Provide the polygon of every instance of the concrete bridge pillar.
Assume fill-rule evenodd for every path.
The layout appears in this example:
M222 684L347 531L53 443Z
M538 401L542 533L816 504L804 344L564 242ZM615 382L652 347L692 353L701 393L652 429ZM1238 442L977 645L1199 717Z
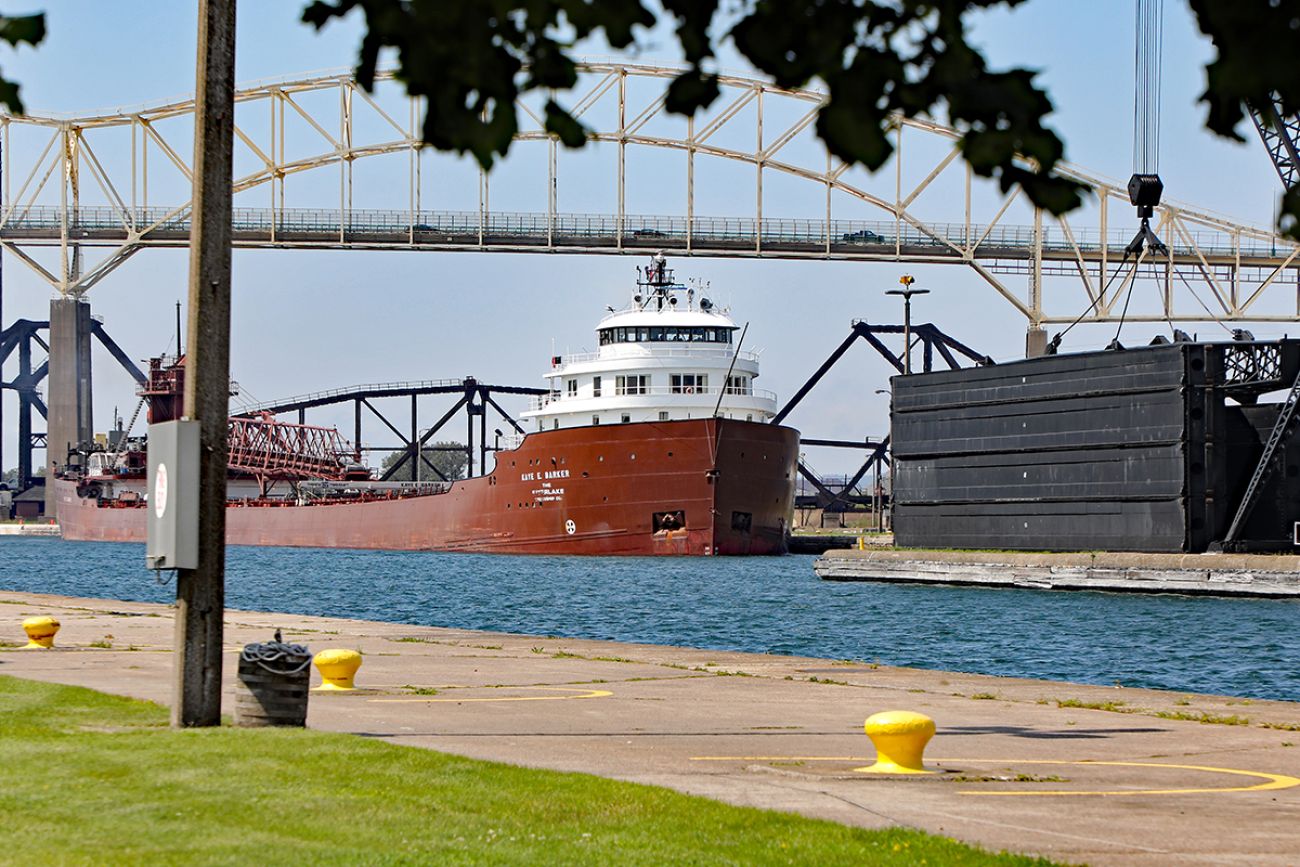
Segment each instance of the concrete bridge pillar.
M1045 355L1048 343L1046 330L1040 326L1032 326L1027 330L1026 341L1026 358L1033 358Z
M93 439L91 368L91 348L92 326L89 302L76 298L62 298L51 301L49 335L49 369L47 402L46 517L58 517L52 481L56 473L65 466L69 449Z

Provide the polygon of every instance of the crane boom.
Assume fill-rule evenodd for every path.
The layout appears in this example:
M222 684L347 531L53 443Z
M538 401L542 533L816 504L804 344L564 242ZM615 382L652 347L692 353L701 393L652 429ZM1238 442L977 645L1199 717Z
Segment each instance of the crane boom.
M1292 189L1300 178L1300 149L1296 143L1300 138L1300 117L1284 115L1275 94L1266 105L1248 105L1252 118L1284 187L1288 190Z

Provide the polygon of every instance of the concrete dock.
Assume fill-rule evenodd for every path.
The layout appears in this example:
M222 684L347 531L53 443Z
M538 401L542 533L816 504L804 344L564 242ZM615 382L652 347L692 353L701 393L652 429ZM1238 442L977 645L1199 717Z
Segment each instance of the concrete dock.
M59 537L61 533L59 526L53 523L27 523L5 522L0 524L0 536L48 537L53 538Z
M828 550L813 564L816 575L827 580L961 585L1041 589L1183 594L1268 598L1300 598L1300 555L1121 553L1117 552L1040 553L1032 552L898 549L876 550Z
M854 662L504 634L285 614L230 611L227 616L226 712L232 712L236 653L247 642L269 640L275 628L313 651L350 647L365 654L355 693L312 694L308 726L480 758L660 785L737 804L785 810L865 827L911 826L981 845L1094 864L1293 864L1300 849L1300 704L882 667ZM0 592L0 674L83 686L164 703L171 699L173 610L161 605ZM939 729L925 756L937 774L909 777L864 775L874 753L861 728L865 716L886 709L916 710L934 718ZM63 623L53 650L19 650L23 618L51 614Z

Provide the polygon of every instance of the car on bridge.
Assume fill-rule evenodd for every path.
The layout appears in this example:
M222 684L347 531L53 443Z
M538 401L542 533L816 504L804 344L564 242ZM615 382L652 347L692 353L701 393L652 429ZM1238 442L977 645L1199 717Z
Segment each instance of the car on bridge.
M862 229L843 234L842 239L844 243L864 245L874 245L890 243L885 237L873 231L866 229Z

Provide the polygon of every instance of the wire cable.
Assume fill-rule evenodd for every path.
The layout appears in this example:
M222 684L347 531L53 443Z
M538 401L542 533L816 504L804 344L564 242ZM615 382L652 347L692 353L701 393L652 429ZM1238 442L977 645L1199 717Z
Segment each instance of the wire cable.
M1231 337L1233 332L1210 308L1199 296L1186 278L1180 272L1174 271L1187 289L1215 323L1222 327Z
M1063 338L1091 312L1095 309L1098 303L1104 298L1114 280L1122 271L1130 255L1126 253L1119 265L1098 294L1083 312L1068 326L1056 337Z
M1163 55L1162 21L1163 17L1163 0L1137 0L1136 7L1134 58L1135 81L1133 113L1133 163L1135 173L1154 174L1158 172L1160 128L1161 78Z

